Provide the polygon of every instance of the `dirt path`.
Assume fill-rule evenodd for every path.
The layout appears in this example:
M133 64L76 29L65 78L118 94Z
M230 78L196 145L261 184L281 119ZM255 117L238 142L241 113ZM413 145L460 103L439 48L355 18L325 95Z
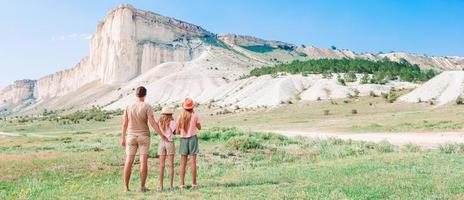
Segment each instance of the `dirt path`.
M288 136L305 136L313 138L319 138L323 139L330 138L337 138L345 140L352 139L350 140L361 141L379 142L385 140L395 145L403 145L411 143L419 145L426 148L435 148L443 144L454 143L464 143L464 132L452 132L430 133L413 133L415 132L407 133L342 133L318 132L290 131L292 130L284 131L277 130L275 131L268 131Z
M0 136L16 137L21 136L19 134L13 133L0 132Z
M49 137L55 137L57 136L52 136L39 134L33 133L14 133L0 132L0 137L42 137L40 138Z

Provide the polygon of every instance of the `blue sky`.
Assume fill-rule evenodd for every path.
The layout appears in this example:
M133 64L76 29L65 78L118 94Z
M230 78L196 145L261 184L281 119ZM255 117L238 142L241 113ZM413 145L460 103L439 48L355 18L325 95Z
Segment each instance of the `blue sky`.
M256 36L265 39L279 40L296 44L313 45L319 47L327 47L334 45L340 49L349 49L357 52L402 51L431 55L455 55L464 56L464 1L456 0L304 0L220 0L157 0L135 1L101 0L96 1L46 0L37 1L33 0L0 0L2 7L0 14L0 56L0 89L17 79L36 79L59 70L72 67L83 57L88 55L89 51L88 39L95 30L96 22L104 18L110 9L122 3L129 3L139 8L148 10L195 24L215 33L233 33Z

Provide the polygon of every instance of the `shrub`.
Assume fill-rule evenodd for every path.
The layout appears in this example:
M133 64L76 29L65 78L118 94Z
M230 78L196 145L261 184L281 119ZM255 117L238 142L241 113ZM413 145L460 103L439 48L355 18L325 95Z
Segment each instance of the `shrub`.
M94 147L93 146L92 151L96 152L100 152L105 150L99 147Z
M230 156L234 156L234 155L233 151L229 150L227 150L226 155L230 157Z
M398 92L396 92L393 90L392 89L388 95L387 100L389 103L392 103L396 101L399 96L400 96Z
M341 85L346 86L346 83L344 79L338 74L337 77L337 82Z
M324 110L323 113L324 111L324 115L329 115L330 114L330 110Z
M302 57L307 57L308 55L306 53L302 52L298 52L297 54Z
M394 146L389 143L390 142L383 140L385 141L382 141L376 145L375 144L374 149L378 152L382 153L386 153L393 152L394 150Z
M370 91L369 94L369 96L374 97L378 97L378 96L374 91Z
M331 71L326 71L322 72L322 77L325 79L330 79L334 76L333 75Z
M352 111L351 109L351 114L358 114L358 113L357 109L353 109Z
M247 136L240 136L238 137L231 138L227 141L226 146L227 147L232 148L239 151L243 152L250 149L256 149L261 148L261 144L260 143L257 139Z
M354 91L354 96L355 98L359 97L360 91L358 89L354 89L353 93Z
M372 79L370 81L371 83L378 84L384 84L388 82L388 77L386 72L382 71L378 71L374 73Z
M439 149L441 153L449 154L458 153L459 149L457 145L453 144L446 144L444 145L440 145Z
M387 99L388 99L389 94L388 93L384 93L382 92L381 94L382 98Z
M463 105L464 104L464 100L463 97L459 96L458 98L457 96L456 103L458 105Z
M357 77L355 73L356 72L350 71L344 74L344 80L347 82L353 82L357 81Z
M223 128L215 127L210 129L202 130L197 134L198 138L199 138L206 141L226 141L232 138L245 135L245 133L235 128ZM267 135L263 133L261 134L261 133L257 135L265 135Z
M363 84L368 84L370 80L370 77L368 73L364 73L363 77L361 79L360 83Z
M271 52L277 48L267 45L251 45L249 46L240 46L243 48L247 49L247 50L259 53L262 53Z
M419 152L421 151L421 147L419 145L408 143L410 144L407 144L403 146L403 150L406 152Z

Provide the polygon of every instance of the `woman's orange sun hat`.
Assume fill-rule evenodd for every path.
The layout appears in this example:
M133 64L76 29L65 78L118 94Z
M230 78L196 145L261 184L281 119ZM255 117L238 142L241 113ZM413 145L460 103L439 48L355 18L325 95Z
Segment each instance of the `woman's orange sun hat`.
M187 110L193 109L195 107L195 103L192 99L188 98L186 98L183 103L183 108Z

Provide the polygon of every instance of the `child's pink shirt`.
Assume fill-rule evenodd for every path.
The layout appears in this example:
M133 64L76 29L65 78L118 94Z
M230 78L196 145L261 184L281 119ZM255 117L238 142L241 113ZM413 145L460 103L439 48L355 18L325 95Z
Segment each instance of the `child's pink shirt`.
M185 130L179 127L180 135L181 138L188 138L196 135L198 131L197 124L198 123L200 123L199 120L198 116L194 113L192 113L189 125L188 132L185 132ZM179 119L178 120L179 122Z

